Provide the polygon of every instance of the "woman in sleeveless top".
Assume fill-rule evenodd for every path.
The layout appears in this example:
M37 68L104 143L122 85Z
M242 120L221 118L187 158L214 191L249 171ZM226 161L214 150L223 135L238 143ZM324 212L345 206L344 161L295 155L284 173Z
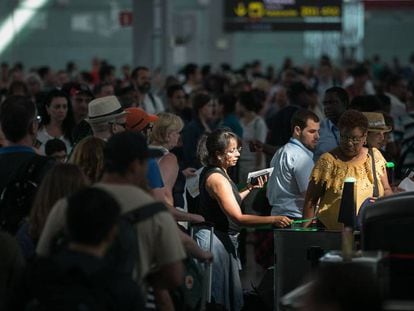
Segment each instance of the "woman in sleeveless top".
M241 226L249 226L269 224L279 227L284 227L290 224L291 220L284 216L260 216L243 214L240 207L242 200L250 193L253 188L261 188L267 180L259 179L258 185L247 185L247 188L239 192L237 187L227 174L227 169L236 165L240 155L240 150L238 137L227 129L218 129L208 135L205 141L205 148L201 148L200 158L205 167L201 174L199 184L200 191L199 212L208 222L214 223L214 237L212 250L214 258L213 266L212 295L216 303L223 304L229 310L240 310L243 305L242 289L239 276L240 264L237 253L237 238ZM196 233L197 242L205 249L209 249L209 232L203 228Z
M171 113L163 112L156 115L159 117L154 123L150 136L150 148L156 148L162 151L163 155L158 159L158 163L165 188L163 201L169 206L174 217L177 221L199 222L203 222L204 218L199 215L180 211L175 208L173 193L173 188L179 172L179 166L176 155L169 151L178 145L179 137L184 125L182 119L178 116Z
M179 172L179 167L177 158L174 153L170 153L170 150L178 145L179 137L184 125L180 117L171 113L164 112L157 114L158 118L154 123L149 139L150 139L151 148L156 148L163 152L163 156L157 159L166 191L166 201L169 205L174 206L173 193L173 188Z
M154 122L152 130L149 135L151 148L159 149L163 155L157 159L164 186L164 196L163 200L169 208L175 220L193 223L203 222L204 218L199 215L181 211L175 208L173 193L173 188L179 172L179 166L176 155L169 151L177 146L184 124L181 118L173 113L162 112L157 114L158 119ZM180 237L183 244L188 255L201 261L212 261L212 254L199 248L192 238L179 230ZM164 289L154 289L154 294L159 304L166 306L172 306L168 291Z

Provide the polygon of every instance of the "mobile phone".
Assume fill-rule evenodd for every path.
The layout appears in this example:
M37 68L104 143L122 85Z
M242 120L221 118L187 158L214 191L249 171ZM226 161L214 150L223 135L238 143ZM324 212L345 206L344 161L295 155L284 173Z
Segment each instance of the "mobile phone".
M250 182L250 184L254 186L254 185L258 185L259 183L258 181L259 177L264 177L262 178L269 177L269 173L265 173L267 174L259 175L261 176L251 177Z

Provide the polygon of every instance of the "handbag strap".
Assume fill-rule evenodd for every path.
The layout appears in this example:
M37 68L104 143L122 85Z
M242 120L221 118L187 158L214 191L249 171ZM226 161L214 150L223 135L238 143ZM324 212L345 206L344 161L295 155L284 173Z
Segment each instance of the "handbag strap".
M373 149L371 148L370 147L368 152L371 157L372 163L372 169L374 185L373 190L373 197L378 197L379 195L378 181L376 171L375 161L374 156Z

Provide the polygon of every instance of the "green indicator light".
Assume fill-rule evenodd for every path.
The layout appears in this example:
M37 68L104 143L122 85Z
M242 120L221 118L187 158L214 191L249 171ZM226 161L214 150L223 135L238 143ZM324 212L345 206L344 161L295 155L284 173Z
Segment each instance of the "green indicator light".
M387 168L394 168L395 167L395 163L393 162L387 162L386 165Z
M295 224L299 224L309 222L315 219L317 219L317 217L313 217L313 218L304 219L300 220L295 220L291 223Z
M315 232L319 230L316 228L295 228L292 230L297 231L306 232L304 231L308 232Z

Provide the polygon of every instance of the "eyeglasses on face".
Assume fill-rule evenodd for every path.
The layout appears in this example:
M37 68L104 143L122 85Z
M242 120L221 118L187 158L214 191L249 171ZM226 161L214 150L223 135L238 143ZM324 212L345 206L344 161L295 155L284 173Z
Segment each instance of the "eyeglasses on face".
M365 135L359 136L353 136L343 135L341 134L340 136L341 142L350 142L356 145L362 142Z
M227 154L233 154L237 152L240 153L242 149L242 147L237 147L239 148L234 148L228 151L227 150Z

